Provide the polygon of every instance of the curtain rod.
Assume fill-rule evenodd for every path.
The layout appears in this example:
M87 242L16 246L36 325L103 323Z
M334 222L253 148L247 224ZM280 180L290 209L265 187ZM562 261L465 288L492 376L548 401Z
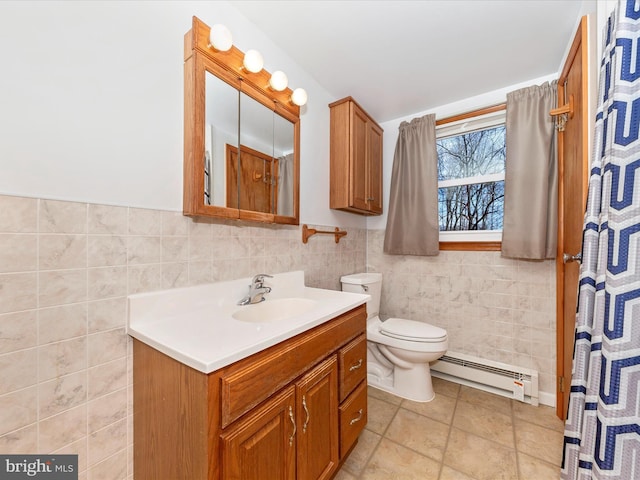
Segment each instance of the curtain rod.
M506 103L499 104L472 111L438 120L437 120L435 125L439 126L470 118L479 116L500 111L506 110Z

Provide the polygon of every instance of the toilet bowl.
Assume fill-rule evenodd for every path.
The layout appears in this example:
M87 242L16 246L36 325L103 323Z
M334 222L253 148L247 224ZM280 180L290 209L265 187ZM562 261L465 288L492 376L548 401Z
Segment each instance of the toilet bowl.
M426 323L408 319L392 318L382 321L379 317L382 275L378 273L360 273L341 277L343 291L369 294L371 298L367 303L367 372L368 384L407 399L420 402L427 402L433 400L434 396L429 363L438 359L446 353L448 346L448 339L446 330Z

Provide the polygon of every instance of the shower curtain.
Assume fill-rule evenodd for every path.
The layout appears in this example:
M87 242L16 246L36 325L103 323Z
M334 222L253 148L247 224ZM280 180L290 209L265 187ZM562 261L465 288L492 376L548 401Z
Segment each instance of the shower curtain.
M573 368L568 416L566 420L562 469L562 479L619 479L630 480L640 478L640 190L640 7L635 0L620 1L609 19L604 38L593 154L583 235L583 246L576 323Z
M277 215L294 216L293 207L293 179L294 175L293 154L287 154L279 158L279 173L279 183L277 205Z

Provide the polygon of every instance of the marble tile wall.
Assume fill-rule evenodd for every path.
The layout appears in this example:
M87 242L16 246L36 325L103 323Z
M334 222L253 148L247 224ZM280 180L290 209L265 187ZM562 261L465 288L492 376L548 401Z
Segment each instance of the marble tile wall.
M479 252L443 251L435 257L396 256L383 254L384 230L369 230L367 245L367 269L383 273L383 284L381 304L381 318L400 317L424 321L444 328L449 332L449 350L509 364L539 370L540 391L555 395L556 339L555 326L555 261L522 261L502 258L499 252Z
M4 453L79 453L80 480L120 480L132 478L132 385L130 340L125 331L127 294L246 277L256 274L305 269L307 286L340 289L339 276L365 270L366 230L351 229L338 245L331 236L314 236L304 246L299 226L260 226L224 221L194 221L181 213L0 195L0 400L0 451Z

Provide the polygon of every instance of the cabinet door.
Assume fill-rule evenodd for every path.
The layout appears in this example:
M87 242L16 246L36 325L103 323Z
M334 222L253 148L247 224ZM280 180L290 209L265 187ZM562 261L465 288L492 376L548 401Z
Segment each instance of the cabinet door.
M382 213L382 130L374 123L370 121L367 133L367 148L368 162L367 160L368 174L367 176L368 180L367 195L368 209L373 213Z
M350 206L356 208L368 211L369 207L367 197L368 153L367 149L368 133L368 116L355 103L351 102L349 107L352 109L350 117L350 139L351 157L349 177L350 189Z
M298 480L311 480L328 479L332 477L337 467L339 459L338 430L338 371L336 355L334 355L320 364L303 377L297 384L298 422Z
M247 418L232 426L222 436L222 480L263 480L267 477L271 480L294 480L296 476L295 468L296 456L296 423L301 421L295 417L295 386L290 386L250 413Z

